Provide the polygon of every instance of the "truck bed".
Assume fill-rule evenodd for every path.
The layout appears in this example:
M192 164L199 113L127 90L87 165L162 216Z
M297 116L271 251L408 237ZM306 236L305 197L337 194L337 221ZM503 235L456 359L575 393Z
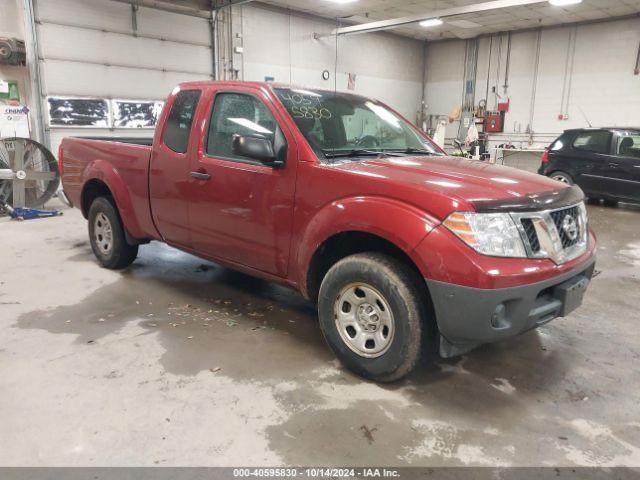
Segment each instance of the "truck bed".
M114 193L114 197L130 199L127 205L117 205L128 232L136 238L155 238L157 233L153 224L150 211L148 178L152 139L117 137L76 137L64 139L61 145L63 166L62 177L65 193L72 204L81 208L86 216L88 206L82 204L82 194L89 181L103 182L112 189L121 189L122 196ZM108 168L101 168L106 164Z

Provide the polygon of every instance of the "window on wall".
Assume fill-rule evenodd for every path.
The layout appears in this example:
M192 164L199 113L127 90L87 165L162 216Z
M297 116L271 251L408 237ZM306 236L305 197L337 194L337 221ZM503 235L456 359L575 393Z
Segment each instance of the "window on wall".
M156 125L163 107L163 102L157 101L121 100L112 100L113 124L113 128L152 128Z
M136 100L62 97L48 97L49 115L49 123L51 127L96 128L124 128L128 129L141 128L154 129L165 102L158 100Z
M191 129L197 105L201 94L201 90L186 90L178 93L176 96L166 123L163 141L166 146L177 153L186 153Z
M77 98L54 97L48 97L50 125L58 127L87 127L108 128L110 125L109 101L105 99Z
M609 152L611 133L606 131L588 131L578 135L574 141L573 146L575 149L605 154Z
M271 113L263 102L251 95L236 93L221 93L216 96L210 123L206 151L208 155L227 158L245 159L233 153L233 139L235 135L260 137L265 138L273 142L276 134L277 124Z

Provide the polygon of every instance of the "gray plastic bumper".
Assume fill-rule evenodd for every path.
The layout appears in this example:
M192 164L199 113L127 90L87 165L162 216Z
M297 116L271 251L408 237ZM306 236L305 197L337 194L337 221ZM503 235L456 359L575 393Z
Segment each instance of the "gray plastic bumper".
M566 316L580 305L595 268L595 257L577 268L558 277L538 283L515 287L499 289L479 289L426 279L434 305L437 322L441 334L440 353L444 358L460 355L482 344L496 341L515 336L544 324L558 317Z

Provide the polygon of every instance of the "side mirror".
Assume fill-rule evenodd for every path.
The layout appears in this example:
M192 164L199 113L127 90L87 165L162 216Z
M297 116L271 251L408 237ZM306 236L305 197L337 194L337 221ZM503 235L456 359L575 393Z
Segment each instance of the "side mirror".
M255 136L250 136L234 135L233 140L233 153L239 156L247 157L253 159L269 164L273 164L276 160L276 156L272 142L264 138Z

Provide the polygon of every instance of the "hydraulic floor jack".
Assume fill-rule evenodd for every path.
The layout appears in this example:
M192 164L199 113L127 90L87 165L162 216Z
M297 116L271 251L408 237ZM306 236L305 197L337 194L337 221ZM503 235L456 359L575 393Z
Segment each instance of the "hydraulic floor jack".
M14 208L6 203L3 199L0 199L0 209L5 211L13 219L20 221L41 218L53 217L62 215L62 212L57 211L41 210L29 208Z

